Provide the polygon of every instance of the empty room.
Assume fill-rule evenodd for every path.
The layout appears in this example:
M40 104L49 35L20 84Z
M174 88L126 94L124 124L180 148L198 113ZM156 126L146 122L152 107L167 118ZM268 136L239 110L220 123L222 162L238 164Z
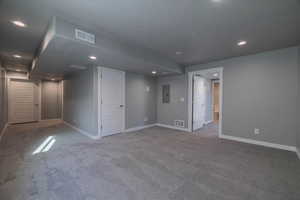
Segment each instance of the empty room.
M117 1L111 0L0 0L0 200L300 200L300 0L295 0L129 0Z

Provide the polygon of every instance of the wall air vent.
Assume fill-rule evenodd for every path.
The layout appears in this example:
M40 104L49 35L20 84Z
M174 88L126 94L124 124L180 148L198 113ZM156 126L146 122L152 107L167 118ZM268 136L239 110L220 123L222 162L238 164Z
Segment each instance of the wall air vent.
M75 38L81 41L87 42L91 44L95 44L95 35L88 33L79 29L75 29Z

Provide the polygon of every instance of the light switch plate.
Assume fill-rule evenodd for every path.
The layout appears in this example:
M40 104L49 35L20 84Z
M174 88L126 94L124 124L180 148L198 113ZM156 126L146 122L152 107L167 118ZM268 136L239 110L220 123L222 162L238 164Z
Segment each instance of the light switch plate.
M150 92L150 87L148 85L146 88L147 93L148 92Z

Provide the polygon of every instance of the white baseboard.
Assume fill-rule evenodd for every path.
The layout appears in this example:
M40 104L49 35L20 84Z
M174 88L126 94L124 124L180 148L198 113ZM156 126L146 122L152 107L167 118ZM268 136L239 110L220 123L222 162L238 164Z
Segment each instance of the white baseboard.
M63 121L64 124L75 130L88 137L94 140L97 140L101 138L101 136L93 136L89 133L77 127L76 127L65 121Z
M296 148L296 153L299 159L300 159L300 149L298 148Z
M213 120L209 120L211 121L208 121L204 123L205 125L209 124L213 122Z
M130 128L125 130L124 133L138 131L143 129L150 128L156 126L156 124L151 124L147 125L141 126Z
M154 125L157 126L166 128L178 130L188 132L190 132L188 128L183 128L169 125L157 123L157 124Z
M296 147L272 143L262 141L258 141L256 140L243 138L232 136L230 136L222 134L221 136L220 134L220 138L224 139L231 140L239 142L251 144L263 146L273 148L284 150L295 152L297 152Z
M45 122L58 121L64 121L60 118L56 119L47 119L39 120L39 122Z
M10 124L6 123L3 128L1 132L0 133L0 142L6 130L9 125Z

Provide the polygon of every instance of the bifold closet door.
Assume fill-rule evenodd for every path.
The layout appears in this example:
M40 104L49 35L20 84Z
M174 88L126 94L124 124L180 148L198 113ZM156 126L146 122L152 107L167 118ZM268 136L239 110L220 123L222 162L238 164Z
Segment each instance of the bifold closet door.
M125 125L125 72L117 70L102 67L101 70L102 76L100 84L101 88L100 90L101 100L101 120L102 124L101 135L104 136L112 135L124 131Z

